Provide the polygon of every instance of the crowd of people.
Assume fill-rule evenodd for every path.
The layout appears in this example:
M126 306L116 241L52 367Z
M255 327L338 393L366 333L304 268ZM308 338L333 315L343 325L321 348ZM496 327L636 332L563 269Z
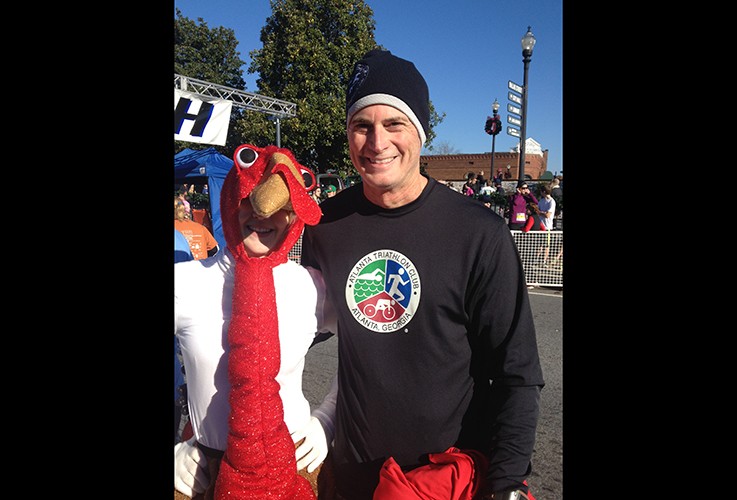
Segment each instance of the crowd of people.
M466 175L466 180L458 190L452 183L442 181L442 183L466 196L479 201L488 208L494 207L506 219L510 230L517 230L549 230L560 229L557 223L562 213L562 190L559 176L554 177L550 182L538 182L534 188L539 192L536 197L527 181L518 181L514 192L507 194L503 186L501 171L491 180L485 178L483 170L477 173L469 171ZM545 222L543 226L531 223L530 218L535 216L540 211Z
M430 128L429 87L413 63L377 48L356 61L346 92L346 128L350 157L362 181L322 199L301 189L289 173L297 163L288 151L240 145L221 195L221 215L228 247L210 251L205 234L190 261L175 263L175 335L182 347L193 436L174 445L175 498L257 498L355 500L446 498L450 500L535 500L529 485L543 378L524 270L510 229L525 226L532 203L547 218L556 209L548 192L538 201L525 182L517 185L508 222L485 207L485 198L500 190L502 178L495 175L491 186L481 173L469 175L466 185L474 194L460 196L420 171L420 154ZM312 411L301 390L304 359L310 346L334 335L338 341L338 371L322 403ZM278 173L254 168L278 152L281 162ZM287 253L302 235L301 265L287 259ZM175 199L175 226L187 209L177 195ZM485 231L457 231L461 213L465 224Z

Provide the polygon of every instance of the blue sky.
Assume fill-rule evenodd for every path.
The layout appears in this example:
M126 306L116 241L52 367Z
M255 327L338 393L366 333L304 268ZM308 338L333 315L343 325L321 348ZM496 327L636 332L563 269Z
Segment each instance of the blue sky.
M504 130L496 136L495 151L508 151L517 145L518 139L506 133L509 80L522 86L524 69L520 41L530 25L537 41L528 70L529 89L526 133L549 151L548 171L560 173L563 169L562 108L563 7L561 0L433 0L367 0L367 4L373 9L376 23L375 35L376 41L398 56L412 61L427 80L431 99L438 113L446 112L445 120L436 128L435 146L445 142L458 153L482 153L491 151L491 138L483 129L494 99L498 100ZM241 58L245 61L243 76L247 84L247 91L257 93L256 76L247 73L250 51L261 47L260 31L271 11L269 0L175 0L174 5L187 17L195 21L201 17L211 28L221 26L234 30Z

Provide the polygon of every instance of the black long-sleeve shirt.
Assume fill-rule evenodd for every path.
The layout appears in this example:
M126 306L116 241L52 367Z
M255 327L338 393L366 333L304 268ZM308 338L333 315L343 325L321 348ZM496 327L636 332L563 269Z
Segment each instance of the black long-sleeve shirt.
M504 220L483 205L430 179L418 200L397 209L387 210L370 203L363 195L361 183L346 189L320 206L324 214L318 226L307 226L303 238L302 264L321 269L328 289L327 298L335 303L338 316L339 384L334 447L331 452L336 465L339 490L351 500L371 499L381 464L391 455L402 467L411 468L424 464L427 453L441 452L452 446L482 450L490 459L489 478L493 491L524 487L521 482L529 475L538 416L540 391L544 384L524 273L514 240Z

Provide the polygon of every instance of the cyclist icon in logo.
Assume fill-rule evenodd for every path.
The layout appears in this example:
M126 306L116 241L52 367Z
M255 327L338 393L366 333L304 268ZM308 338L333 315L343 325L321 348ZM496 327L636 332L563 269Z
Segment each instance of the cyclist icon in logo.
M410 279L405 276L406 270L394 260L384 260L375 263L358 276L354 292L357 305L365 316L379 322L389 322L403 314L409 302L410 296Z
M378 311L382 311L383 317L387 320L392 320L396 316L396 312L392 306L395 304L395 300L382 299L378 299L375 305L371 303L366 304L363 310L364 314L372 320Z

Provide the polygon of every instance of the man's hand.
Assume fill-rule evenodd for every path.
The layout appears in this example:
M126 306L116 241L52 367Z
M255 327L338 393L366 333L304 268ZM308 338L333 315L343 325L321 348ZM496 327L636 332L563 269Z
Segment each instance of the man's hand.
M292 434L294 444L305 438L296 450L297 470L307 467L307 472L312 473L326 458L328 451L328 438L319 420L313 416L305 427Z
M193 436L190 440L176 444L174 448L175 473L174 482L175 489L191 498L197 493L203 493L209 484L209 478L207 474L207 457L199 450L195 444L195 437Z

